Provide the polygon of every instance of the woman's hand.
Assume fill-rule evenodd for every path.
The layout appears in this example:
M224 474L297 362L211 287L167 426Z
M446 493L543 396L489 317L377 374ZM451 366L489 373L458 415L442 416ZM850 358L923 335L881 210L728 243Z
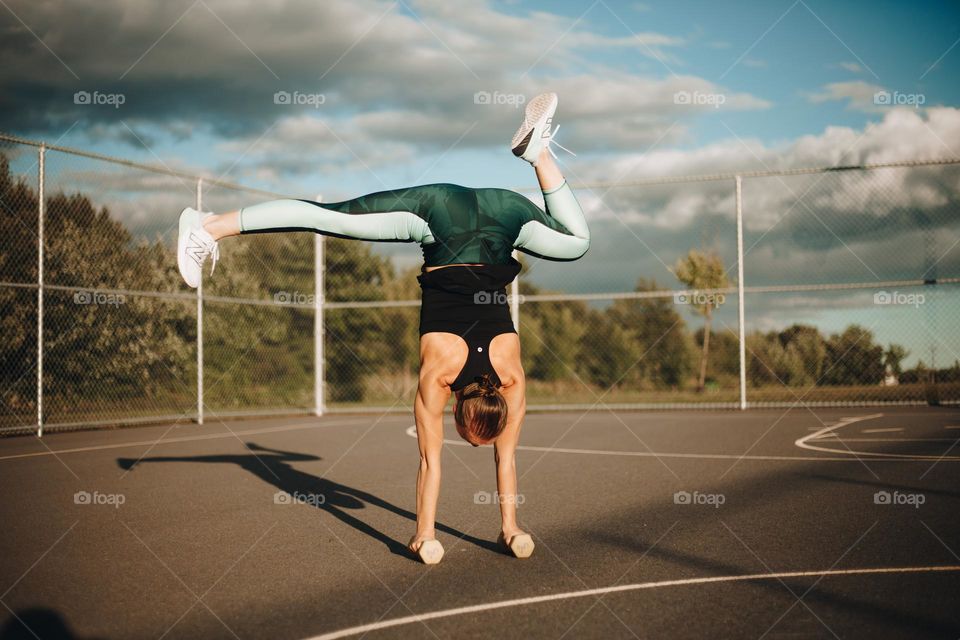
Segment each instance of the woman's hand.
M435 532L431 532L417 533L413 536L408 544L408 548L412 553L417 554L423 542L435 539Z
M499 538L502 543L508 545L517 535L527 535L524 531L518 527L514 526L505 528L500 532Z
M505 547L517 558L529 558L532 554L535 547L532 537L516 527L511 527L502 531L498 538L498 542Z

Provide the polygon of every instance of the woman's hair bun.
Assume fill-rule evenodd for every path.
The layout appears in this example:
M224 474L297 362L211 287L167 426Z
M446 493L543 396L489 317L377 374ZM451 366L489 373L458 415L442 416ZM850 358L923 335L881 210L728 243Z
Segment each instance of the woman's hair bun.
M490 396L494 395L498 392L497 385L494 383L490 374L482 374L484 375L474 377L474 382L478 384L483 396Z

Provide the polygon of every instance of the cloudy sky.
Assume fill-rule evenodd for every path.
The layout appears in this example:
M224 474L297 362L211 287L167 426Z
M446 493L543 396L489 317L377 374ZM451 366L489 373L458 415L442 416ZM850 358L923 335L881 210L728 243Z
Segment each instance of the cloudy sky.
M561 158L570 183L595 186L578 190L596 238L589 255L573 266L535 262L530 278L545 287L576 291L614 291L632 288L638 277L654 278L665 287L679 286L669 269L691 246L716 249L735 273L734 197L731 181L648 187L616 186L664 176L960 157L960 5L954 3L781 1L561 2L403 0L391 1L168 0L4 0L1 7L0 131L205 174L297 196L337 199L410 184L451 181L472 186L535 187L531 169L511 156L506 146L521 117L522 101L548 89L560 94L558 141L578 154ZM809 284L956 277L960 268L960 166L745 180L746 284ZM959 310L956 292L938 292L936 306L878 312L867 296L755 295L752 326L771 329L801 319L830 331L856 320L874 328L882 339L910 342L915 357L937 339L917 338L911 327ZM60 157L50 159L50 174L61 187L93 193L142 232L162 233L190 195L189 185L128 172L112 174L99 164ZM400 264L414 264L420 255L414 246L387 247ZM234 207L243 197L222 195L211 208ZM940 353L960 352L960 344L949 338Z

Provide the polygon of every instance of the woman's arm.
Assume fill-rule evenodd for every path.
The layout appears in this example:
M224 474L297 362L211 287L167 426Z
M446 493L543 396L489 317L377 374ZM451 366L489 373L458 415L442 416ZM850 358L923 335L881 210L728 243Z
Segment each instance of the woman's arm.
M522 500L518 499L515 454L521 428L525 413L525 381L521 370L512 385L502 388L501 392L508 405L507 423L504 430L494 443L494 452L503 537L508 541L515 536L524 533L517 524L516 511L517 503Z
M416 552L422 541L435 539L435 525L437 505L439 497L441 474L441 456L443 444L443 427L442 420L443 410L450 396L449 386L443 384L439 376L429 370L421 372L415 404L415 416L420 458L417 479L417 531L409 545L411 550Z

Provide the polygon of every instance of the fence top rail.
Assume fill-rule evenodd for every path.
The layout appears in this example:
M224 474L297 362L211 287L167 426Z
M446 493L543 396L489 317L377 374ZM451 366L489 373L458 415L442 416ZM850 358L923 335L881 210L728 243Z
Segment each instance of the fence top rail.
M840 165L771 170L740 171L712 174L669 176L645 179L590 182L570 185L575 189L610 189L620 187L629 187L650 186L681 183L691 183L733 180L737 178L756 178L840 172L849 171L948 165L960 165L960 158L939 158L941 159L909 160L881 163L868 163L856 165ZM517 191L539 191L538 187L523 186L513 188Z
M867 163L855 165L843 165L747 171L739 171L711 174L671 176L634 180L603 181L577 184L572 185L573 188L587 189L645 186L679 183L689 183L732 180L738 178L755 178L812 174L847 171L946 165L960 165L960 158L939 158L941 159L908 160L880 163ZM156 173L191 179L201 179L207 184L259 193L274 197L288 198L291 194L284 194L246 186L210 177L132 161L64 146L46 143L0 132L0 140L25 145L37 147L45 146L46 149L89 158ZM536 191L538 188L528 186L514 187L515 191Z
M193 180L202 180L205 185L212 185L232 189L261 194L274 198L287 198L291 195L247 186L211 177L207 175L192 174L188 172L128 160L97 153L24 138L0 132L0 141L4 141L38 148L43 147L47 150L51 150L110 163L118 165L170 176Z

